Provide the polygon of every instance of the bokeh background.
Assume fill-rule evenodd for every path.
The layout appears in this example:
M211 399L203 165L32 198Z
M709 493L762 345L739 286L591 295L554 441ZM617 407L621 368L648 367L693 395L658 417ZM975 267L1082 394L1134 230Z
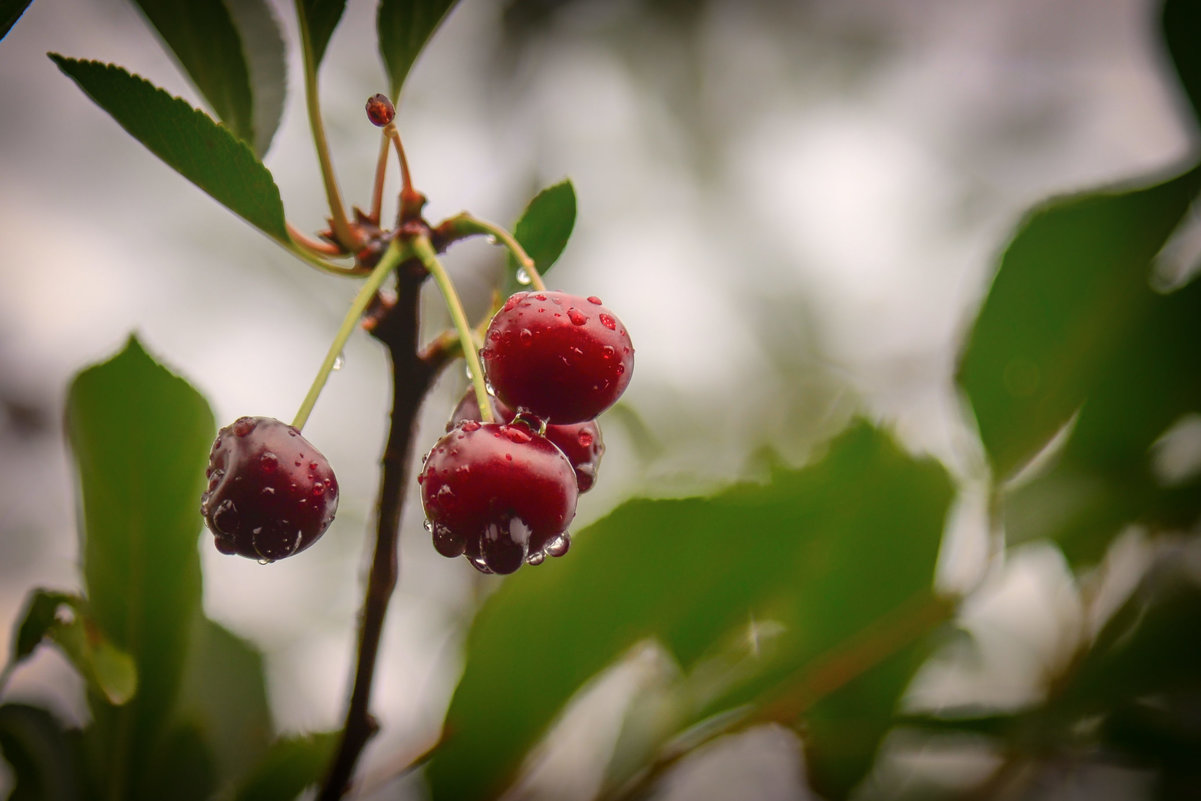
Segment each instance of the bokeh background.
M632 495L695 492L756 475L769 451L795 463L857 413L889 425L909 448L943 459L965 490L939 576L947 586L987 585L969 614L1011 629L1031 656L984 683L1000 702L1027 698L1075 614L1066 567L1050 548L1025 548L994 574L983 574L986 539L977 493L985 471L971 422L952 382L955 358L1002 246L1025 208L1048 195L1141 176L1175 165L1192 145L1155 33L1154 0L978 0L960 4L931 0L462 0L410 75L398 122L432 221L464 209L509 224L538 188L569 175L580 199L576 231L550 282L567 291L601 296L626 321L637 347L636 377L621 406L602 419L608 448L598 487L581 501L580 526ZM47 60L46 51L118 63L198 105L197 95L131 5L115 0L37 0L0 46L0 632L8 630L31 586L78 587L73 478L60 426L64 393L73 372L112 353L131 332L207 395L220 422L248 413L292 418L356 285L305 268L142 149ZM338 470L344 495L338 519L317 550L270 567L222 557L203 540L206 611L266 651L277 723L290 732L337 727L348 680L387 397L384 356L361 333L350 343L306 430ZM374 705L384 731L367 752L367 770L386 776L394 759L420 750L434 735L457 676L463 627L493 581L433 552L412 503L404 524L401 584L391 607ZM366 205L379 137L361 107L386 81L374 50L373 3L352 0L322 64L321 91L339 179L347 200ZM324 198L304 115L292 6L275 2L292 58L286 114L267 159L291 221L307 231L323 227ZM49 648L15 674L7 695L48 705L69 721L86 714L79 681ZM502 264L500 252L474 241L454 247L445 261L477 315ZM794 757L768 735L733 758L773 792L787 793ZM466 380L458 368L445 376L425 406L420 443L433 443ZM425 323L431 336L447 324L437 298L430 296ZM703 780L672 792L697 799Z

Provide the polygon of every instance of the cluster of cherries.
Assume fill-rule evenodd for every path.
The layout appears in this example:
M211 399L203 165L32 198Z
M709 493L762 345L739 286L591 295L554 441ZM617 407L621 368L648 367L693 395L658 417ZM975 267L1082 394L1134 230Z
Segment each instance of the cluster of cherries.
M635 351L624 325L597 297L583 298L557 291L526 291L511 296L489 323L481 356L495 422L482 422L476 394L469 389L454 411L445 433L428 453L419 477L423 505L436 550L447 557L465 556L481 572L502 574L566 553L570 543L567 527L575 515L578 494L592 488L604 447L596 417L618 399L629 383Z

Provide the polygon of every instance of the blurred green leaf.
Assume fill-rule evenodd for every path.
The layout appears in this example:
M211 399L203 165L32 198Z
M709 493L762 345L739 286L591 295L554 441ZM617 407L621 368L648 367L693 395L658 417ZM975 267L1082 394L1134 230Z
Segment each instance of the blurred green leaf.
M1100 372L1063 447L1050 467L1029 482L1006 494L1003 505L1006 531L1012 543L1048 537L1058 542L1071 562L1078 564L1099 560L1110 541L1129 523L1136 522L1180 528L1190 527L1201 515L1201 488L1196 479L1178 486L1165 485L1153 468L1151 446L1172 424L1189 412L1201 414L1201 281L1195 281L1168 295L1150 293L1124 328L1125 336L1106 352L1093 355Z
M457 0L380 0L377 13L377 27L378 43L389 81L391 99L396 102L411 68L435 31L454 6Z
M280 123L285 105L287 76L287 55L283 35L270 5L264 0L237 0L228 6L246 54L246 66L249 73L252 102L253 139L247 141L260 159L267 153Z
M195 724L211 748L215 773L222 787L245 774L265 753L275 731L267 695L263 657L255 646L202 615L195 620L176 719Z
M70 387L66 409L66 429L77 467L84 584L92 613L101 629L134 658L141 687L131 703L118 709L93 703L94 726L107 750L99 760L115 796L140 797L140 776L147 768L145 758L162 738L178 697L192 622L200 610L201 582L197 540L201 526L196 504L204 487L204 466L216 426L207 403L189 384L154 361L133 336L121 352L108 361L80 372Z
M14 784L8 801L82 801L85 797L80 767L82 760L77 732L67 730L47 711L41 708L20 704L5 704L0 707L0 751L12 767Z
M577 208L576 196L571 181L567 179L544 189L530 201L515 225L514 236L533 260L540 274L545 274L555 263L565 248L573 229ZM519 264L510 253L506 278L505 297L526 287L517 278Z
M241 0L228 6L223 0L189 0L181 3L174 0L132 0L177 58L180 65L220 119L234 135L251 145L260 156L269 144L282 109L282 90L284 79L281 36L262 0ZM255 94L260 90L267 94L278 94L280 101L273 120L256 118ZM252 35L244 40L252 45L246 49L231 12L254 21ZM260 68L252 77L250 61L257 57ZM268 50L278 50L279 59L264 57ZM265 137L257 135L260 127Z
M24 612L19 618L20 622L15 630L10 660L10 664L18 662L30 656L56 623L59 608L74 598L70 594L38 588L33 590L28 594Z
M344 12L346 0L303 0L301 7L307 21L307 27L313 52L314 67L318 66L322 61L330 39Z
M282 242L289 242L279 190L271 175L246 144L201 112L122 68L93 61L81 61L50 53L52 60L127 131L160 158L221 203L270 236Z
M752 680L721 696L723 703L768 704L761 712L778 721L815 711L819 702L883 665L929 631L946 612L930 596L933 569L952 488L945 471L933 461L911 459L879 431L860 424L836 439L823 461L800 470L777 472L767 485L740 485L708 498L630 501L579 534L566 559L515 574L486 602L469 634L465 671L446 715L444 739L426 769L434 799L463 800L496 796L511 780L526 753L576 689L640 641L653 637L687 672L753 621L778 624L782 633ZM873 700L863 697L877 728L891 715L895 699L882 692ZM876 747L858 738L847 750L831 742L820 751L845 755ZM712 703L695 714L709 714Z
M0 0L0 40L2 40L15 25L25 11L31 4L33 0Z
M205 738L198 726L190 723L173 725L156 749L152 760L147 765L142 796L149 799L170 799L174 801L208 801L218 787L216 768L211 750L211 742Z
M25 612L16 634L11 665L31 655L39 643L47 639L57 645L72 665L88 683L91 690L99 692L110 704L119 705L127 703L136 692L137 674L132 658L109 641L92 618L86 601L81 597L65 593L36 589L30 593ZM67 607L68 612L60 614L61 607Z
M1130 330L1146 313L1156 297L1149 286L1150 264L1196 195L1201 175L1197 169L1151 187L1124 191L1098 192L1052 201L1027 216L1004 255L994 282L975 323L958 368L958 380L970 399L988 456L998 479L1008 477L1030 459L1070 420L1106 373L1111 352L1130 338Z
M1201 39L1201 5L1194 0L1164 0L1162 11L1162 31L1167 51L1173 63L1185 93L1192 107L1194 115L1201 122L1201 50L1196 45Z
M234 801L293 801L305 788L317 783L324 777L338 741L338 732L312 734L301 737L282 738L271 744L269 749L234 795Z

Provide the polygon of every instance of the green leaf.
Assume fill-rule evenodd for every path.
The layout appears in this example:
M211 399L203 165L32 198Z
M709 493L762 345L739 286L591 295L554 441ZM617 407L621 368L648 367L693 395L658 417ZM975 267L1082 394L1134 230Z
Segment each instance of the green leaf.
M128 702L136 692L137 684L136 668L130 656L109 641L92 618L86 601L78 596L38 589L31 592L22 621L16 634L10 667L30 655L40 642L47 639L56 644L93 690L98 692L111 704L120 705ZM69 612L59 614L64 606Z
M0 40L2 40L17 22L26 10L31 4L33 0L0 0Z
M331 37L344 12L346 0L303 0L301 7L306 19L313 55L314 67L320 65Z
M265 753L275 730L267 696L263 657L256 647L201 615L195 622L183 682L177 719L195 724L211 748L215 774L223 786L246 773Z
M84 798L81 766L82 760L77 732L68 731L45 709L21 704L0 705L0 750L13 769L14 785L8 801L80 801Z
M457 0L380 0L377 15L377 31L379 47L389 81L391 99L396 102L409 72L423 49L435 31L454 6Z
M179 692L192 620L200 612L201 582L197 541L201 526L196 504L204 487L204 467L216 426L207 403L189 384L154 361L133 336L113 359L80 372L71 385L66 404L66 429L77 467L84 583L91 610L99 627L133 658L141 686L131 703L119 709L93 704L95 726L108 750L99 758L117 794L137 795L141 788L138 776L146 770L145 759L164 733Z
M338 741L339 732L312 734L301 737L282 738L273 743L253 771L241 784L233 797L235 801L292 801L307 787L318 783L324 776Z
M984 445L997 478L1007 477L1033 457L1074 415L1104 374L1109 352L1128 338L1130 327L1143 316L1155 297L1149 286L1150 264L1196 195L1201 174L1195 169L1152 187L1123 191L1099 192L1053 201L1029 214L1009 246L960 360L957 378L971 402Z
M1152 446L1175 421L1189 413L1201 413L1201 372L1196 367L1201 361L1201 280L1167 295L1154 295L1126 329L1124 338L1106 352L1094 354L1101 374L1082 406L1063 448L1049 468L1003 497L1006 534L1012 543L1045 538L1057 541L1072 564L1090 563L1099 559L1112 539L1130 522L1184 529L1191 527L1201 514L1201 476L1177 485L1165 485L1154 471Z
M156 155L221 203L270 236L282 242L289 242L279 190L271 175L246 144L203 113L122 68L93 61L82 61L50 53L51 59L126 130Z
M228 6L242 43L252 43L246 50L246 66L249 73L252 98L253 139L248 141L260 159L267 153L282 117L286 96L287 56L282 32L269 4L263 0L239 0Z
M493 798L509 784L527 749L539 738L576 689L639 642L652 637L662 644L685 672L693 669L751 622L777 625L781 631L758 673L721 698L723 704L751 703L778 720L817 711L816 703L836 692L850 691L854 678L871 674L929 631L946 612L931 613L930 585L952 488L945 471L933 461L908 458L882 433L860 424L836 439L823 461L800 470L776 472L769 484L737 486L709 498L630 501L574 537L571 553L562 560L511 576L483 606L468 637L466 668L446 715L444 739L426 769L434 799ZM893 698L866 703L878 729L891 714ZM859 739L851 751L875 747ZM696 711L710 715L716 703ZM822 753L838 752L832 743Z
M39 588L30 592L26 601L24 614L20 616L21 622L15 631L10 660L10 664L21 661L30 656L58 621L57 614L62 605L70 603L74 597L67 593L59 592Z
M576 197L571 181L566 179L543 190L531 200L514 226L514 236L533 260L540 274L545 274L557 260L565 248L573 229L577 210ZM524 288L516 278L519 265L514 257L509 255L505 296Z
M1175 68L1187 98L1192 107L1194 116L1201 121L1201 54L1195 44L1201 39L1201 7L1193 0L1165 0L1162 11L1162 32L1166 48Z
M197 725L187 723L173 726L164 738L162 744L155 750L153 759L148 766L142 796L149 799L171 799L175 801L208 801L218 787L215 764L211 750L211 743L206 739Z
M159 34L216 114L235 135L250 145L260 157L267 151L282 116L286 77L286 67L283 37L268 5L262 0L239 0L230 4L219 0L191 0L181 3L170 0L132 0Z

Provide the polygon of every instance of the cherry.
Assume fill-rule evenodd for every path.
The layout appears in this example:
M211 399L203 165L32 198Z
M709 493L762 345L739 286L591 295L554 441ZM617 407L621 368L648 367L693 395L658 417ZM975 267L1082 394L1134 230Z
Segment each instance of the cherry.
M484 423L466 420L439 439L426 458L419 480L424 508L436 550L449 558L464 554L480 571L506 574L517 570L523 562L538 563L545 554L559 555L566 550L566 527L574 517L578 493L574 472L566 457L549 441L522 424Z
M206 475L209 484L201 499L201 512L209 529L214 533L217 550L227 554L236 554L268 562L288 557L312 545L331 524L338 505L338 481L324 456L293 427L275 419L264 417L242 417L220 430L210 453Z
M590 421L614 403L623 393L631 378L634 356L631 340L620 320L595 297L582 298L555 290L514 293L494 316L487 331L482 357L485 373L497 397L509 406L524 410L557 425Z
M562 451L572 465L576 475L578 491L583 494L593 487L605 448L599 427L594 419L580 423L561 425L547 424L542 434ZM445 430L449 431L462 422L468 420L479 421L481 416L475 392L469 387L455 408ZM516 417L516 411L493 396L491 402L495 417L505 423L512 423Z

